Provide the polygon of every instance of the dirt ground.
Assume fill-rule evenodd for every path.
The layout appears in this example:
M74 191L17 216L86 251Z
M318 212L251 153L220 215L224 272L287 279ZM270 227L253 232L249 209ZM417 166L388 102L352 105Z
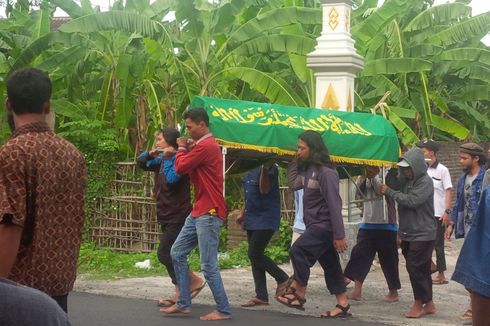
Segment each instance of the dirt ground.
M403 257L400 253L400 271L402 287L400 291L400 301L392 304L380 303L379 299L387 292L386 283L380 267L375 263L364 284L363 299L359 302L352 302L351 312L357 320L375 322L392 325L463 325L458 318L468 307L469 299L467 292L461 285L452 281L444 285L434 285L433 290L437 313L417 320L406 319L403 314L411 305L413 297ZM154 277L123 279L104 281L85 280L80 276L75 285L75 291L134 298L156 299L172 294L173 286L168 277ZM321 268L315 266L312 271L307 293L306 312L288 308L278 303L270 296L270 305L266 307L254 308L298 314L316 316L335 305L335 298L328 293L325 286ZM253 296L254 292L253 281L250 268L222 270L222 276L229 300L232 306L238 307L240 303ZM448 270L446 274L447 280L451 277L463 240L453 240L446 243L446 257ZM213 300L210 289L206 287L192 302L200 304L212 304ZM276 284L273 279L269 277L268 284L270 294L274 293ZM292 270L287 264L282 266L288 273Z

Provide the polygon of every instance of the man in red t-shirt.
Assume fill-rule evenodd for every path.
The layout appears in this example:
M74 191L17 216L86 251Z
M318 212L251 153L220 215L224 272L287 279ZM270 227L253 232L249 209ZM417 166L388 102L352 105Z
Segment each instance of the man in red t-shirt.
M176 141L179 146L175 162L175 171L181 175L188 174L195 191L194 206L172 248L171 252L179 290L178 303L162 311L168 314L185 314L190 312L191 301L187 257L191 250L198 246L200 255L201 270L212 291L217 307L214 311L201 317L200 320L222 320L231 318L231 311L220 274L217 257L218 249L220 228L227 213L223 193L223 162L220 149L209 129L209 118L205 110L201 108L197 108L185 112L184 117L188 133L192 139L180 138Z

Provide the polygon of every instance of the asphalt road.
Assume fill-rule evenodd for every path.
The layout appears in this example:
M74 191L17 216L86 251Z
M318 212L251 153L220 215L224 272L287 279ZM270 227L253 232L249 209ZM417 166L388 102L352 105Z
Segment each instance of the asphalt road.
M123 326L170 325L174 326L193 325L197 323L213 323L200 321L199 317L214 309L212 306L198 305L193 306L191 314L183 316L166 316L160 312L154 301L107 296L76 292L72 292L69 296L68 306L70 318L74 326ZM327 320L319 318L259 310L249 310L233 308L233 320L218 323L227 325L258 326L262 325L273 326L291 326L340 325L346 326L351 325L359 325L368 326L381 325L377 323L362 322L353 317L346 320Z

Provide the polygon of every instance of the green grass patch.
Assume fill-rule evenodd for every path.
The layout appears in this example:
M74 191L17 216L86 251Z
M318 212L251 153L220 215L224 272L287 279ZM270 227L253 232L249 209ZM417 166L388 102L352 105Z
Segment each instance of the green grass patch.
M83 278L105 280L110 279L168 275L166 269L158 260L156 252L148 253L127 253L117 252L107 248L101 248L90 242L82 243L79 258L78 275ZM248 248L247 242L243 241L238 247L231 250L226 250L224 245L220 245L220 252L218 255L219 265L220 269L241 268L250 266L250 262L247 254ZM291 235L291 228L285 223L281 223L280 237L274 237L272 242L266 250L266 254L277 263L281 263L286 262L289 256L288 252ZM196 271L200 271L200 265L198 249L194 249L189 256L189 265L191 270ZM144 269L135 267L135 263L146 260L150 259L151 265L151 269Z

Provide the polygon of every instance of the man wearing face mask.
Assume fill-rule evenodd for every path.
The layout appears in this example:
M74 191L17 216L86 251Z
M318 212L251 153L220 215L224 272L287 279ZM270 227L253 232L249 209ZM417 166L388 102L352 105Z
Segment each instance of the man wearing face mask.
M413 148L404 154L397 165L401 168L399 177L401 186L399 191L392 189L385 184L380 187L381 193L396 201L398 205L399 221L399 234L402 241L401 246L414 295L414 303L405 316L409 318L418 318L428 314L432 314L436 311L432 296L431 261L436 235L436 221L434 217L434 204L433 200L434 190L432 179L427 173L427 165L422 151L418 148Z

